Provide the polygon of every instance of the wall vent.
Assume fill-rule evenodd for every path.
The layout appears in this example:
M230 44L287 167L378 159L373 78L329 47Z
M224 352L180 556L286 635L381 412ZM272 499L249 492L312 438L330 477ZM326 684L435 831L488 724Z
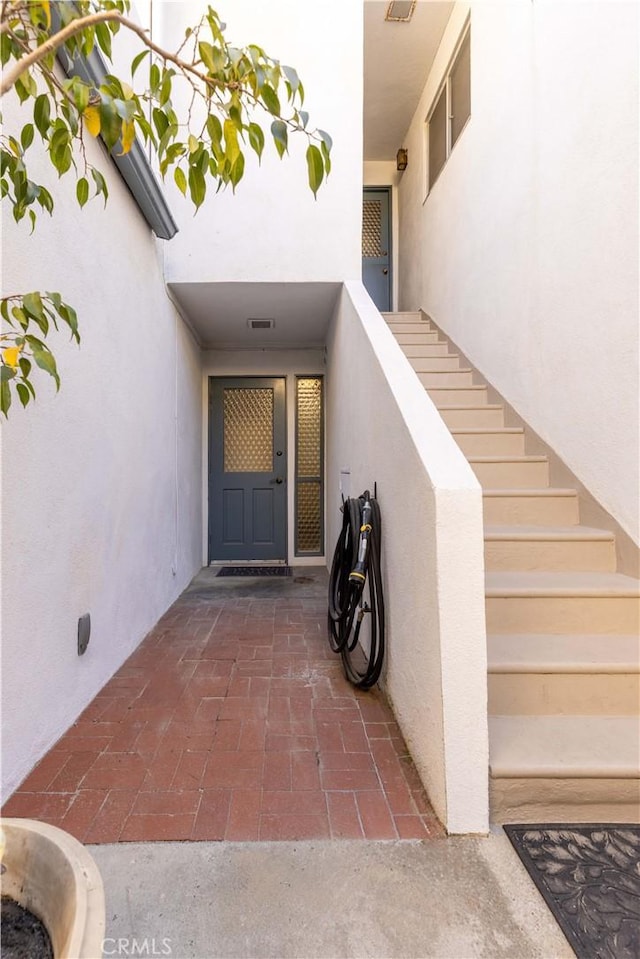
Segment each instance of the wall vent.
M275 318L249 318L247 321L248 327L253 330L260 330L273 329L275 326Z
M393 0L389 3L386 14L384 19L391 22L409 22L414 12L416 4L416 0Z

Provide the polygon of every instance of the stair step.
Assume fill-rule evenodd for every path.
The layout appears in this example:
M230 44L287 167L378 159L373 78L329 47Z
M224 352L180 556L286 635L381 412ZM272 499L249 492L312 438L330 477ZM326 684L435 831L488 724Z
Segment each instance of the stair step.
M490 570L576 570L612 572L616 570L615 538L611 532L582 526L551 527L500 525L485 524L484 536L485 542L485 567Z
M470 404L477 405L483 404L487 402L487 386L480 384L475 384L468 386L428 387L427 391L434 404L438 409L441 406L461 405L465 406Z
M405 349L405 354L414 370L419 373L427 373L449 371L461 372L459 355L455 354L451 354L430 356L409 356Z
M460 448L466 455L491 455L496 456L511 455L520 456L524 455L524 430L520 428L510 428L502 427L494 428L474 427L456 428L449 429Z
M497 404L486 404L484 405L454 406L439 406L439 412L444 422L450 429L479 428L501 428L504 424L504 408Z
M565 526L578 524L579 520L579 504L576 489L547 488L535 489L485 489L483 491L483 501L484 521L488 524L523 524L549 526L556 524Z
M488 643L489 671L495 673L551 672L566 673L640 673L640 649L637 636L633 634L526 634L489 634L487 638ZM640 708L640 702L636 702L636 709Z
M565 633L630 634L638 633L640 625L640 583L636 579L619 573L607 572L542 572L538 571L494 572L486 572L485 592L487 632L500 634L521 633L561 634Z
M394 334L401 333L420 333L430 331L434 331L434 329L428 321L416 320L418 321L408 321L398 320L396 321L388 321L388 326Z
M501 822L529 821L544 822L615 822L636 821L640 812L640 726L636 717L618 716L516 716L490 716L490 724L491 818Z
M419 330L416 332L401 332L393 331L397 341L400 345L419 344L417 345L428 344L439 344L445 346L448 352L449 346L448 342L440 339L438 331L426 327L424 330Z
M445 342L436 342L430 343L425 343L410 344L402 343L400 344L405 355L409 358L430 358L439 357L455 358L459 360L458 354L453 354L449 352L449 344ZM455 366L459 366L459 361Z
M549 481L549 465L546 456L486 456L470 455L468 460L476 476L483 487L492 488L523 488L548 487Z
M522 714L637 715L640 703L640 660L637 636L630 635L549 635L541 634L497 635L487 636L489 713L493 715Z
M430 388L437 387L462 386L469 386L473 385L472 372L469 368L463 368L451 370L440 370L433 368L432 361L428 360L414 360L410 361L415 370L415 363L422 367L416 371L419 379L424 386Z
M426 322L423 319L423 314L419 311L389 311L380 313L387 322L392 322L401 319L407 319L415 321Z

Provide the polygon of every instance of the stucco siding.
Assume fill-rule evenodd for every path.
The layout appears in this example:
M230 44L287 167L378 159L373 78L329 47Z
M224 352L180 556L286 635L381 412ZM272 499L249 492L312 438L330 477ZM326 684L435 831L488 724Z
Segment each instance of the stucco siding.
M47 376L37 373L37 402L23 412L16 406L2 427L2 741L3 793L11 792L124 661L201 565L201 383L199 350L165 293L162 270L162 250L100 146L88 143L88 158L107 174L110 193L108 205L93 199L81 212L73 197L74 186L34 160L31 176L46 183L57 198L54 218L42 217L32 237L25 222L16 228L7 213L3 222L3 289L7 292L57 289L78 311L82 339L80 348L68 343L64 333L51 336L63 384L57 396ZM77 618L90 612L93 630L86 655L77 656ZM5 118L12 108L3 102Z
M402 309L424 308L618 522L638 542L638 82L638 6L634 3L457 4L406 139L412 163L400 182L400 294ZM471 24L471 117L426 201L425 122L470 9Z

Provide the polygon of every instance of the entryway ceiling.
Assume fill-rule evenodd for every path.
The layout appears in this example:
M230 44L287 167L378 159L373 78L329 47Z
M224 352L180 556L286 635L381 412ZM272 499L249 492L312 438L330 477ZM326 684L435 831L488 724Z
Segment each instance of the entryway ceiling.
M321 282L310 283L248 282L174 283L167 284L172 299L195 334L201 346L206 349L267 349L280 348L297 349L322 348L341 287L341 283ZM274 320L272 329L251 329L248 322L251 318L258 320Z
M401 146L416 108L453 7L455 3L436 0L418 0L410 22L391 22L384 19L390 0L364 0L364 160L392 160Z

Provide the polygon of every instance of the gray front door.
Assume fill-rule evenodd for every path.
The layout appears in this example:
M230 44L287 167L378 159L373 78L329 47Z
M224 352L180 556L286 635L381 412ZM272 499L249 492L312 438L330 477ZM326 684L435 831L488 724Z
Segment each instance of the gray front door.
M286 478L287 465L286 442L285 380L281 378L258 378L210 379L209 432L209 561L286 560Z
M375 304L381 312L389 311L391 307L391 276L390 193L389 188L365 188L363 195L362 256L363 283Z

